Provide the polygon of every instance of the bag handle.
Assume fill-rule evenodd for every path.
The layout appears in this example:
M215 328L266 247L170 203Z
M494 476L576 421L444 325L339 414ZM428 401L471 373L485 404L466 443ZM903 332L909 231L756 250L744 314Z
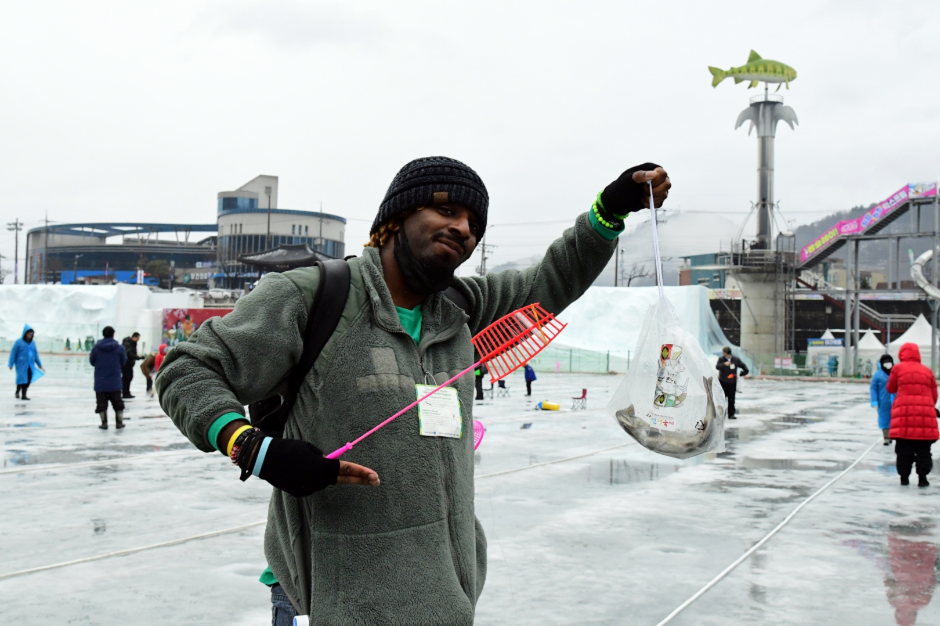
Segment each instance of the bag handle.
M665 296L663 282L663 274L657 224L657 217L653 192L652 182L648 180L649 191L650 219L652 234L657 285L659 293L660 299L673 322L678 323L672 311L672 308Z

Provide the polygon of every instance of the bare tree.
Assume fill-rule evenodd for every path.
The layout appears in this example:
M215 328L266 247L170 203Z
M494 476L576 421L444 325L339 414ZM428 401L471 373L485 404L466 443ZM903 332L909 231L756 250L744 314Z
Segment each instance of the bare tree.
M653 275L652 270L647 270L645 263L644 264L634 263L630 269L621 277L626 287L630 287L632 280L648 277Z

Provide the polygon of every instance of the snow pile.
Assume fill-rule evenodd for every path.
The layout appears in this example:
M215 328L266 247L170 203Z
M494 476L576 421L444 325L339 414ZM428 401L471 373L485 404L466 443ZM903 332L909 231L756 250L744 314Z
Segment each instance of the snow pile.
M91 336L96 340L101 337L101 329L109 325L115 328L117 340L136 331L142 334L142 351L155 349L161 335L162 308L201 307L187 293L155 293L142 286L120 284L107 286L61 285L0 285L0 350L9 350L13 342L21 336L25 323L35 328L38 348L42 352L62 352L67 338L74 349L76 341Z
M591 287L582 297L557 317L569 325L559 338L565 345L625 357L634 350L638 342L644 317L648 308L657 302L659 296L657 287L614 288L610 287ZM718 356L724 346L731 345L721 329L710 307L707 288L697 286L664 287L666 297L672 305L677 319L682 328L694 336L706 354ZM751 367L750 361L733 345L734 354L739 356Z

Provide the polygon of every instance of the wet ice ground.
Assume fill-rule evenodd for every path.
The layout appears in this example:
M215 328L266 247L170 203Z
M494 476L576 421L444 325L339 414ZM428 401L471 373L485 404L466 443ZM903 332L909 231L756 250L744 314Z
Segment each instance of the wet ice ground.
M560 402L565 410L586 386L589 411L538 412L522 394L521 374L510 379L510 397L488 399L474 409L489 430L477 457L477 511L489 538L489 575L478 609L478 624L655 624L778 524L797 504L854 461L879 436L863 385L745 381L739 401L740 418L727 428L728 452L679 462L638 448L601 409L619 379L615 376L545 375L535 383L535 398ZM188 537L264 520L269 489L262 481L238 482L237 471L220 456L197 453L144 393L138 373L124 431L96 429L90 371L82 359L48 358L49 374L31 389L32 402L14 400L12 376L0 401L0 574ZM940 610L931 598L936 585L940 478L928 489L898 486L892 449L878 445L859 465L809 506L755 555L672 622L677 625L779 623L940 624ZM255 581L264 565L260 525L246 531L0 580L0 624L270 623L267 588ZM537 465L615 446L621 447L561 463Z

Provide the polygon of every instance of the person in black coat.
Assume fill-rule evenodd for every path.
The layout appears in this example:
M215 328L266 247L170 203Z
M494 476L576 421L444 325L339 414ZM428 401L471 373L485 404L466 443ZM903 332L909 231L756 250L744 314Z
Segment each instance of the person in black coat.
M97 342L91 351L89 358L90 364L95 368L94 379L94 390L96 394L96 410L101 420L100 429L107 429L107 407L110 402L116 414L115 425L119 429L124 427L123 419L124 403L122 397L122 371L128 361L124 347L113 338L115 330L107 325L102 332L104 338Z
M739 377L746 377L749 373L747 366L737 357L733 356L731 348L727 346L723 348L722 355L718 360L716 367L718 371L718 380L727 398L728 404L728 419L735 419L735 404L736 384Z
M126 361L122 367L122 398L128 399L134 397L130 392L130 385L134 375L134 366L137 360L141 360L137 353L137 343L140 337L140 333L136 332L131 336L125 337L121 342L127 357Z

